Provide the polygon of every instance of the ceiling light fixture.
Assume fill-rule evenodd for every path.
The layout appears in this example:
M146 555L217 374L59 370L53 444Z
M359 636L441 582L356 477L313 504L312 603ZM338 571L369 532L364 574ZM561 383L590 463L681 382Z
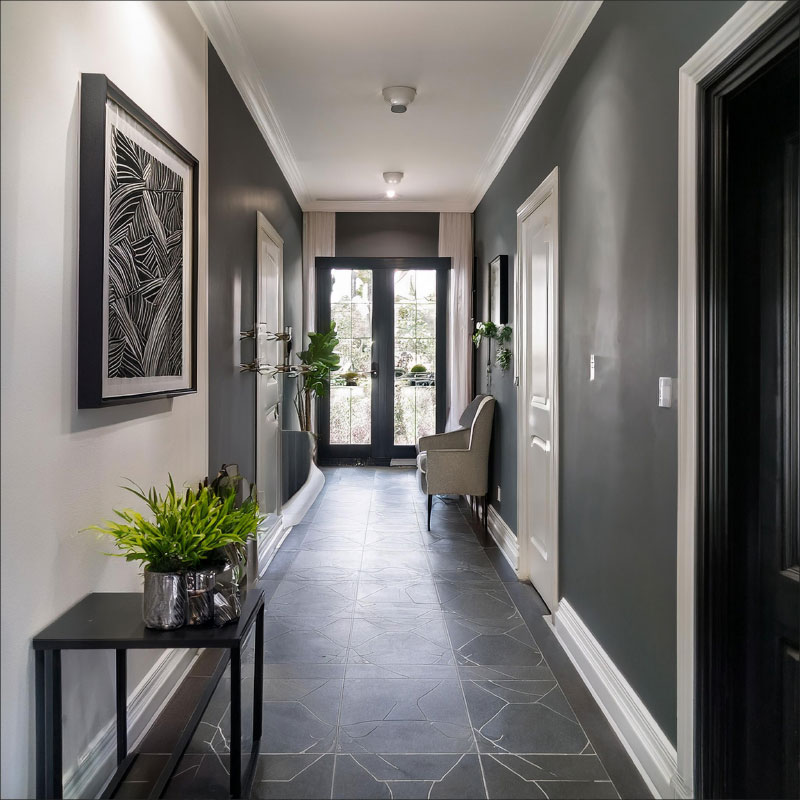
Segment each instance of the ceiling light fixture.
M404 113L409 105L414 101L416 94L416 89L408 86L393 86L384 88L382 93L384 98L390 105L392 113Z
M404 176L404 172L384 172L383 177L384 181L388 184L393 185L399 184L402 180Z

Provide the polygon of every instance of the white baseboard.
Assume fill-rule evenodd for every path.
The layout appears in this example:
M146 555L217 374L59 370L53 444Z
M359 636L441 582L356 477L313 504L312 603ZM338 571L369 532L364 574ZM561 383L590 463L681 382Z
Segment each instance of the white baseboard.
M258 530L257 539L257 546L258 578L262 577L273 557L288 533L289 528L283 525L283 517L270 514Z
M128 698L128 730L129 750L134 751L185 676L194 661L197 650L174 649L166 652L160 657ZM64 798L97 798L116 768L116 723L113 719L100 730L76 764L64 774Z
M314 502L324 486L325 480L323 473L312 460L308 477L300 489L282 506L283 525L288 529L301 522Z
M518 542L516 536L493 506L488 505L488 530L503 555L514 570L518 571L519 557Z
M670 798L676 795L677 757L676 750L656 722L639 697L623 676L566 599L562 598L555 616L555 634L562 645L656 798Z

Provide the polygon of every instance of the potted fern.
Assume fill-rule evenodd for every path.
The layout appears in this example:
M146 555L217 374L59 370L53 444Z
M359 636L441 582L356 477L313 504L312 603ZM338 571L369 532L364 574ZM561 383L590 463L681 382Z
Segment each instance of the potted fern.
M94 530L111 537L120 552L111 554L142 563L144 570L143 616L146 627L161 629L174 629L186 623L199 624L210 621L213 615L214 561L230 544L243 549L249 536L256 532L259 520L257 505L253 501L236 509L234 491L219 496L208 485L178 493L170 474L166 492L162 495L153 487L147 493L137 485L122 487L144 502L152 516L152 521L133 509L114 510L120 521L108 521L102 526L92 526ZM193 587L191 608L189 603L188 583Z

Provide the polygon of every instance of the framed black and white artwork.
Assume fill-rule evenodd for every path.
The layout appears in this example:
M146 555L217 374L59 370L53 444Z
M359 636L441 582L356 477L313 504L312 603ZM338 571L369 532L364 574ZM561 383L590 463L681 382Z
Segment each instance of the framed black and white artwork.
M499 255L490 262L489 276L490 320L496 324L508 324L508 255Z
M81 87L80 142L80 218L78 360L78 407L92 408L196 392L197 383L198 160L102 74L82 74Z

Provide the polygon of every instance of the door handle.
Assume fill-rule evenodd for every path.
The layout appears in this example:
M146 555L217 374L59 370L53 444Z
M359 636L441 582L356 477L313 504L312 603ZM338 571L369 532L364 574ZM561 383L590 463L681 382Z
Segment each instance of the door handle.
M378 376L378 362L372 362L371 367L371 369L368 374L372 376L373 378L377 378Z

